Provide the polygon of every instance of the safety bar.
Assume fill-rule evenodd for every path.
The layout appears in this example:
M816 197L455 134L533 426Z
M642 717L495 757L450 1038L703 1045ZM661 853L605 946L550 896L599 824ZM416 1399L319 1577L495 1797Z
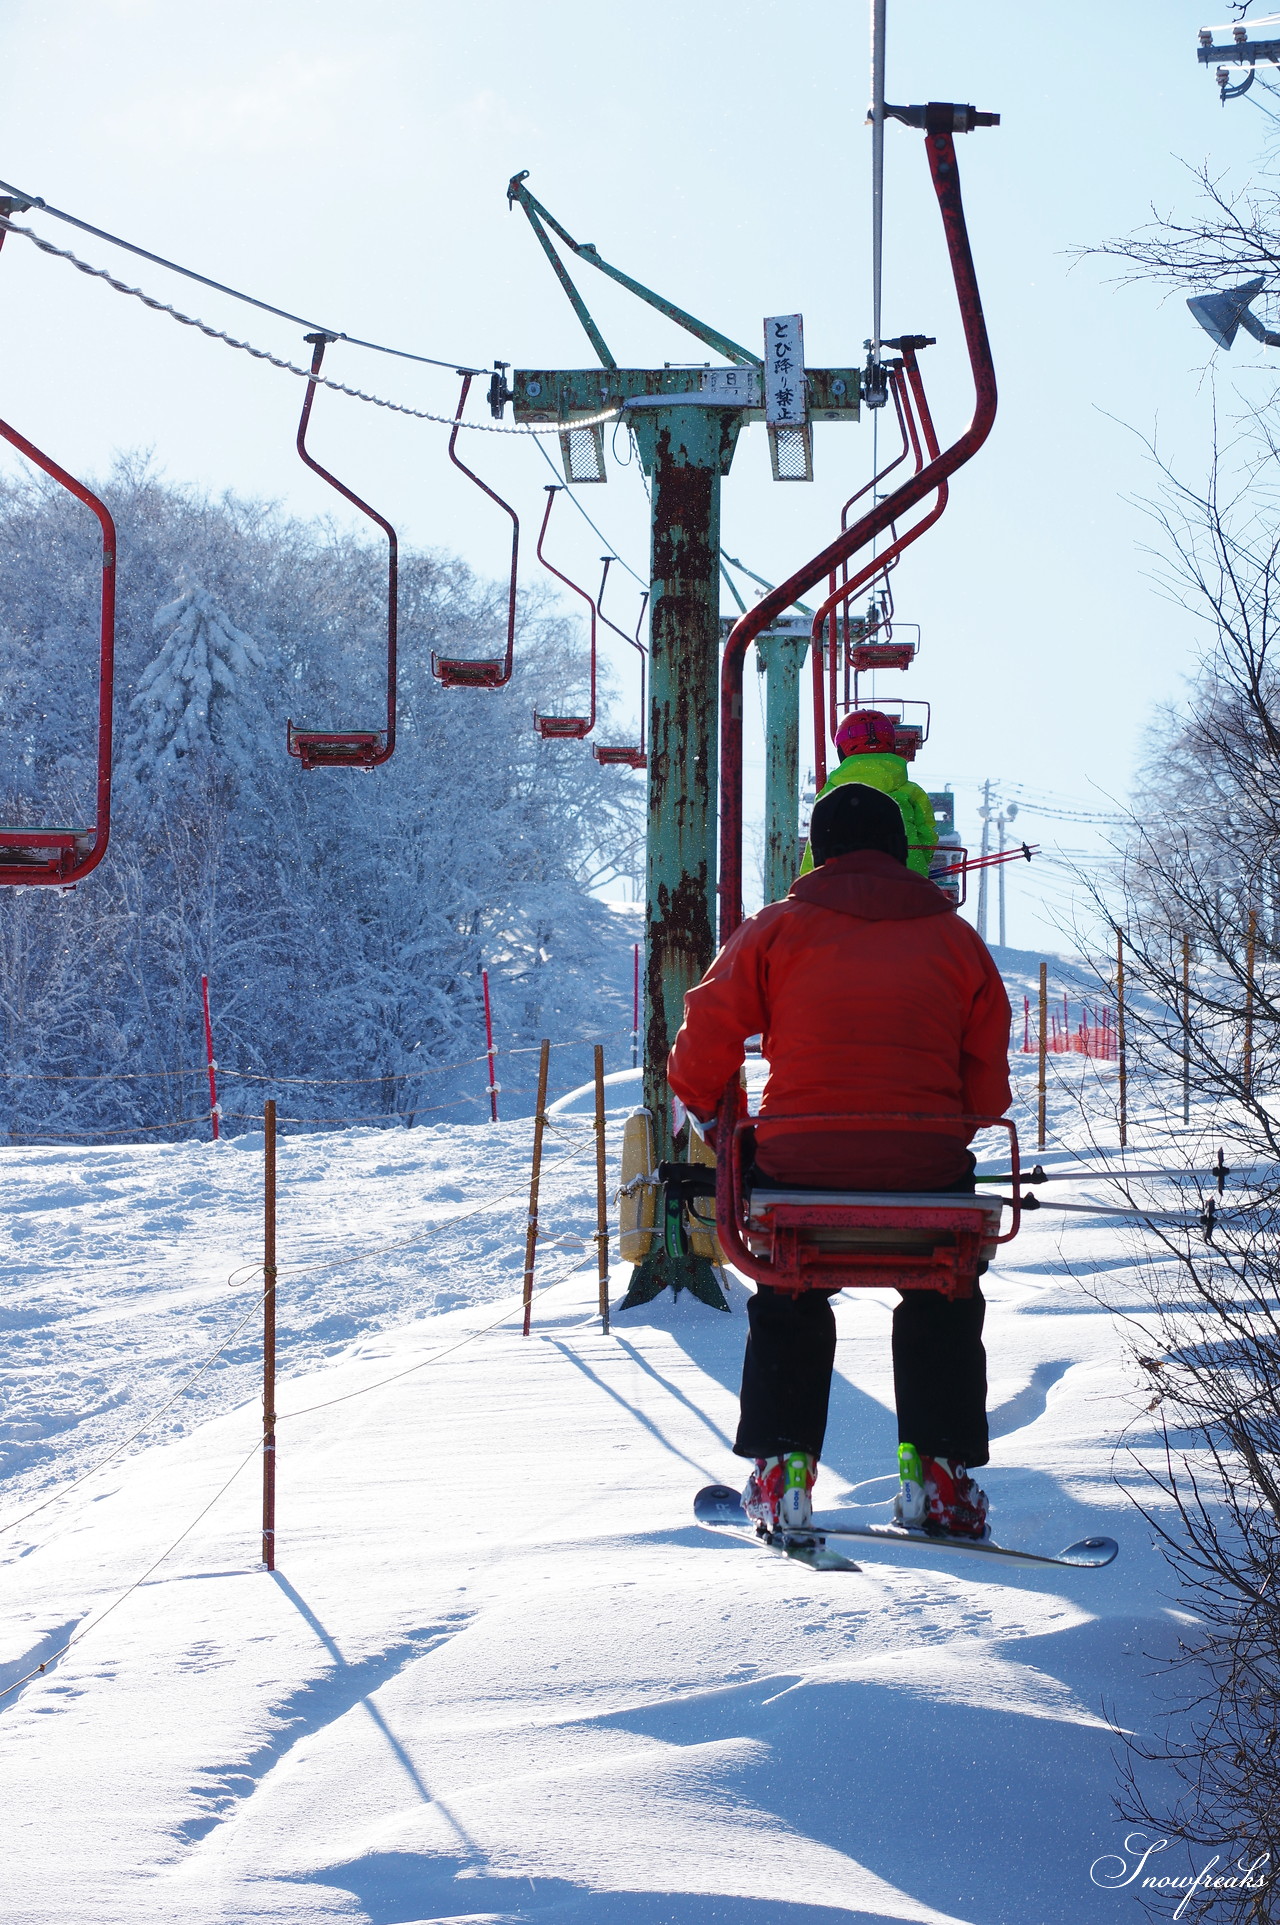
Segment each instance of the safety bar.
M895 117L919 113L926 128L926 153L943 224L975 387L975 409L967 430L946 450L903 483L738 620L725 647L721 677L721 738L720 939L722 944L742 920L743 758L743 675L747 648L787 607L907 511L932 493L983 446L994 423L997 403L996 377L963 212L953 132L973 112L947 103L930 103L927 108L894 110ZM989 116L973 124L991 124Z
M452 463L507 513L512 522L511 562L508 596L506 653L503 658L472 659L439 657L433 649L431 656L431 673L447 687L461 686L494 689L505 686L512 678L517 610L519 519L516 510L474 472L457 454L456 445L473 375L467 372L463 377L463 384L448 445L448 454Z
M52 885L69 888L91 872L104 858L110 837L117 537L114 521L104 502L9 424L0 419L0 436L93 512L101 529L101 556L97 744L94 822L92 828L44 828L0 827L0 886ZM2 199L0 210L6 217L15 209L13 201ZM7 230L0 228L0 247Z
M383 531L388 541L387 651L386 719L380 745L369 747L369 731L323 732L297 729L289 722L288 752L301 758L304 766L356 766L369 769L386 762L394 752L396 735L398 603L398 538L390 522L318 462L306 448L306 435L325 349L338 336L318 330L303 337L313 348L312 362L296 438L297 451L304 463ZM325 752L312 756L310 739Z
M534 710L534 726L543 739L583 739L594 730L596 715L597 681L597 611L595 599L545 558L543 545L556 495L563 484L546 484L547 502L536 548L537 558L544 567L575 594L587 603L590 613L590 708L588 717L541 715Z

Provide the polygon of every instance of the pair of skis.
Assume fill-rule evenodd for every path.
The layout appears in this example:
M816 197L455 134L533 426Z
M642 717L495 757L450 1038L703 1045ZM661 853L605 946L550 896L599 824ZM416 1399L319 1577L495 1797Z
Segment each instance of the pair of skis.
M818 1570L858 1571L861 1567L826 1542L830 1538L870 1540L912 1550L948 1550L1033 1565L1075 1569L1096 1569L1110 1564L1118 1554L1118 1543L1108 1536L1087 1537L1052 1555L999 1545L992 1541L942 1536L889 1524L846 1525L815 1518L805 1530L761 1532L743 1510L740 1494L729 1487L714 1485L702 1489L694 1499L694 1515L699 1524L735 1535Z

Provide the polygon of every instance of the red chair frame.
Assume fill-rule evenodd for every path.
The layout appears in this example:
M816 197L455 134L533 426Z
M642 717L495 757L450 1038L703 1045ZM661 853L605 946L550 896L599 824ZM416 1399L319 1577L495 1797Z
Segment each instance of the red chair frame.
M582 740L593 731L596 719L597 697L597 610L595 598L555 567L544 555L543 545L556 495L564 484L546 484L547 502L536 548L538 560L545 568L574 593L587 603L590 613L590 709L587 717L542 715L535 709L533 717L535 729L544 740L553 739Z
M0 421L0 436L94 513L102 535L99 610L99 656L95 804L93 825L86 828L0 826L0 886L73 886L95 868L106 854L110 836L116 586L116 530L112 516L100 498L5 421ZM12 200L0 201L0 210L7 216L15 210ZM7 230L0 228L0 247Z
M287 725L287 753L301 760L304 771L319 767L353 767L369 771L387 761L394 752L396 732L397 641L398 624L398 538L392 524L316 460L306 448L306 435L325 348L338 337L318 331L304 337L313 348L312 364L296 437L297 451L304 463L384 531L388 542L387 661L386 725L379 731L317 731L297 728L290 718Z
M473 375L465 374L448 446L449 458L461 471L510 516L512 523L512 539L507 618L507 644L504 658L441 658L433 649L431 657L431 673L446 687L502 688L512 679L516 620L519 541L519 519L516 510L462 461L456 452L456 443Z
M640 657L640 740L638 746L593 744L593 755L601 766L626 766L638 771L647 770L646 725L647 651L638 636L649 600L649 591L644 591L635 637L628 636L603 613L603 599L609 568L615 556L602 557L602 578L596 601L598 617L630 646L636 649Z
M1012 1223L1007 1233L990 1235L992 1201L962 1193L866 1192L864 1201L851 1201L857 1192L815 1191L810 1195L780 1183L757 1186L777 1194L779 1201L766 1207L762 1223L772 1243L768 1258L752 1251L748 1246L749 1218L743 1186L742 1137L764 1120L745 1114L745 1095L736 1076L727 1086L717 1116L716 1229L729 1263L760 1284L797 1294L809 1289L884 1288L937 1290L951 1299L972 1296L984 1250L1010 1242L1019 1231L1021 1214L1019 1145L1015 1123L1008 1117L906 1113L778 1116L774 1121L791 1129L881 1129L888 1125L926 1131L940 1124L1003 1129L1009 1134L1012 1181ZM832 1252L806 1245L806 1234L824 1230L884 1231L884 1243L892 1244L895 1232L937 1231L944 1240L930 1248Z

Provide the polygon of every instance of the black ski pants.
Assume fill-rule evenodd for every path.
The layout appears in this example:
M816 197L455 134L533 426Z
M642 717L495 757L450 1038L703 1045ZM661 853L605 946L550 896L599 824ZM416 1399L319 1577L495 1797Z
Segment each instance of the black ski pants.
M982 1338L985 1304L977 1284L972 1298L952 1300L933 1290L905 1291L893 1314L892 1352L899 1441L913 1443L922 1455L958 1459L971 1469L986 1464L989 1458L986 1410L986 1362ZM743 1369L740 1418L734 1453L751 1459L802 1450L820 1458L824 1440L836 1343L835 1320L830 1304L831 1290L810 1290L796 1295L761 1285L748 1303L749 1333Z
M892 1352L899 1441L913 1443L922 1455L958 1459L971 1469L988 1463L986 1358L982 1340L985 1304L977 1283L972 1298L952 1300L930 1289L903 1291L892 1320ZM751 1459L801 1450L819 1458L825 1435L836 1340L830 1290L809 1290L797 1295L760 1285L748 1305L749 1324L735 1453ZM970 1192L972 1178L954 1186Z

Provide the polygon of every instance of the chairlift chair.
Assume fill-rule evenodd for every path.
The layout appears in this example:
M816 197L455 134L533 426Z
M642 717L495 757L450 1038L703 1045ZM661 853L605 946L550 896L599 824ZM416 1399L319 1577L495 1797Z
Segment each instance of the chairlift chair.
M638 771L647 769L647 754L645 740L647 651L640 639L640 630L649 601L649 590L643 593L635 637L628 636L603 613L603 597L610 566L615 556L602 557L602 578L596 601L596 611L601 620L640 654L640 740L637 746L594 744L593 755L601 766L626 766Z
M0 826L0 886L50 885L71 888L99 864L106 852L110 835L114 657L116 532L112 516L101 499L6 422L0 420L0 434L23 455L93 512L101 529L101 569L99 599L98 703L94 821L82 826ZM20 207L13 199L0 199L0 212L7 218ZM0 247L7 230L0 229Z
M431 652L431 672L446 688L461 687L496 689L505 686L512 678L517 607L519 520L516 511L462 461L456 453L457 438L473 375L464 374L461 393L448 445L449 459L510 516L512 524L512 540L507 612L507 638L505 655L497 658L445 658Z
M778 1186L746 1183L743 1170L744 1097L735 1074L721 1097L717 1126L716 1214L718 1234L729 1261L757 1281L790 1291L852 1287L934 1288L952 1297L971 1295L980 1265L1019 1228L1019 1196L1016 1130L1006 1118L814 1117L785 1119L788 1127L845 1128L992 1126L1008 1131L1013 1162L1012 1227L1000 1234L1000 1200L986 1195L785 1191ZM930 446L930 459L862 514L857 521L738 619L724 649L720 693L720 942L727 942L743 918L743 678L747 648L783 612L825 577L835 584L813 622L818 748L826 747L821 655L826 624L841 605L942 512L948 478L983 447L997 412L995 375L965 223L954 136L997 121L966 106L935 102L919 107L886 107L887 116L921 129L943 226L975 389L975 408L969 426L944 452ZM849 559L932 495L933 505L912 529L847 581L839 579Z
M896 516L887 524L894 537L890 546L845 580L839 580L836 568L830 571L828 596L816 612L812 621L815 731L815 757L825 779L826 745L822 723L822 679L824 658L828 669L827 710L830 735L833 741L839 719L839 610L846 609L853 595L897 565L902 553L934 525L945 510L949 499L948 475L944 471L937 482L933 504L901 537L896 534ZM904 417L914 458L913 481L903 484L888 499L902 498L919 476L937 469L942 458L918 364L917 350L932 343L929 336L905 336L887 344L900 350L900 367L890 373L890 387L893 392L893 374L898 373L904 406ZM869 518L877 515L874 504ZM926 470L924 455L930 456Z
M1010 1118L903 1114L785 1117L786 1128L935 1131L941 1126L1005 1130L1010 1143L1011 1196L949 1191L934 1193L805 1190L747 1175L743 1142L757 1121L746 1113L746 1097L736 1076L727 1087L717 1116L716 1227L730 1264L757 1282L796 1295L810 1289L885 1288L935 1290L952 1300L972 1297L981 1268L1019 1231L1021 1210L1019 1149L1016 1127ZM1011 1228L1001 1232L1002 1210L1011 1208Z
M350 767L370 771L389 759L395 748L398 597L398 541L393 525L314 459L306 447L306 434L325 349L337 336L319 331L304 337L313 348L312 363L295 443L302 461L385 532L388 542L387 657L386 722L382 730L346 731L322 731L297 728L290 718L287 725L287 752L301 761L304 770L320 767Z
M541 564L568 588L586 602L590 611L590 712L586 717L546 715L534 711L534 726L543 740L582 740L594 730L596 715L597 678L597 611L595 599L548 561L543 552L543 545L555 498L563 484L546 484L547 502L535 552Z

